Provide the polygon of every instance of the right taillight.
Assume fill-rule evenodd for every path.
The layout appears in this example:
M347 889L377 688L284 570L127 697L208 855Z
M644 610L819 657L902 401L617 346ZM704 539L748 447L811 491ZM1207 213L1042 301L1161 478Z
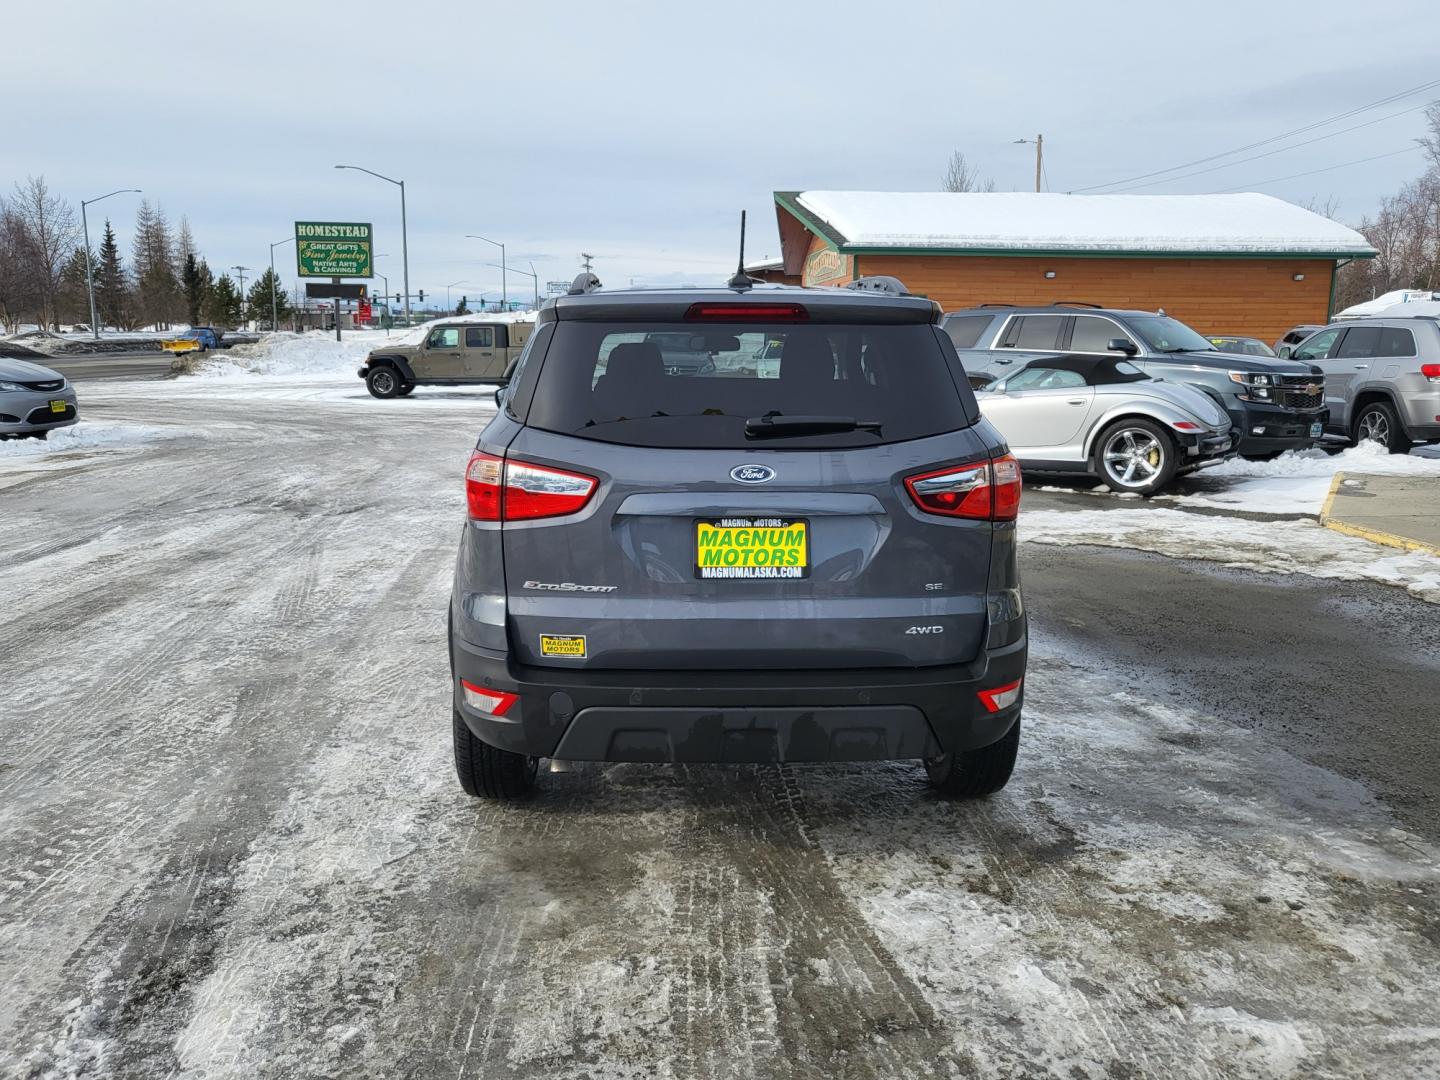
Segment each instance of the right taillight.
M1014 520L1018 514L1022 482L1019 462L1012 456L1007 454L985 462L931 471L906 477L903 482L915 505L924 512L951 517L999 521Z
M598 480L590 476L524 462L508 461L477 451L471 454L466 473L467 504L470 518L478 521L531 520L573 514L585 508L598 486Z
M1428 364L1421 364L1421 374L1428 379L1432 381L1440 381L1440 364Z

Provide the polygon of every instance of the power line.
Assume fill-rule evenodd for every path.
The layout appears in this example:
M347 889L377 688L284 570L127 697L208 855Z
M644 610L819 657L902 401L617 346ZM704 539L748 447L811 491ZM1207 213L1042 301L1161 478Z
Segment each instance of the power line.
M1129 184L1204 164L1299 135L1418 93L1440 86L1440 79L1435 79L1412 88L1395 93L1367 104L1353 108L1331 117L1305 125L1287 132L1219 153L1171 167L1124 179L1076 189L1071 193L1078 193Z
M1343 129L1259 154L1160 180L1141 186L1147 188L1175 182L1283 153L1305 146L1383 122L1405 114L1428 108L1430 103L1418 105ZM1129 188L1120 188L1121 191L1133 190Z
M1243 191L1250 188L1257 188L1284 181L1317 174L1364 163L1414 152L1422 148L1416 146L1412 146L1398 150L1308 171L1270 179L1252 184L1242 185L1228 189L1224 189L1224 193Z

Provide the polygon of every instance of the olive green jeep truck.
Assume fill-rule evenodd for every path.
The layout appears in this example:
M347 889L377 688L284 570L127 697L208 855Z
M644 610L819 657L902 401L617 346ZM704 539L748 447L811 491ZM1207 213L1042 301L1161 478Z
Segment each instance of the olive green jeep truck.
M407 395L418 385L438 385L505 384L513 364L520 354L534 326L531 322L483 322L458 320L452 323L442 322L429 329L421 341L382 346L371 351L358 372L372 395L379 399Z

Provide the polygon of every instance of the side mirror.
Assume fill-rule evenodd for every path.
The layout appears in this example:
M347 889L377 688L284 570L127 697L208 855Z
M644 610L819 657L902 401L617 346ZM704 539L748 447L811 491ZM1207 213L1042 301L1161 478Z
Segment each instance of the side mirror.
M508 388L507 384L497 387L494 393L494 400L497 407L503 407Z
M1278 351L1278 357L1282 359L1289 359L1292 354L1292 349L1290 345L1282 345Z
M1121 352L1129 356L1135 356L1139 351L1137 346L1131 340L1124 338L1113 338L1108 342L1107 351Z

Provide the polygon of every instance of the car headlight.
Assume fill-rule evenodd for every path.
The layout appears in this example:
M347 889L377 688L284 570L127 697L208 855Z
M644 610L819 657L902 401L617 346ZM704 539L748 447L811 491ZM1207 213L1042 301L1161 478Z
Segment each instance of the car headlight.
M29 388L19 383L4 381L0 381L0 392L20 392L28 390Z
M1245 389L1241 396L1257 400L1266 401L1270 399L1270 388L1273 380L1269 374L1232 371L1227 374L1231 381L1239 384Z

